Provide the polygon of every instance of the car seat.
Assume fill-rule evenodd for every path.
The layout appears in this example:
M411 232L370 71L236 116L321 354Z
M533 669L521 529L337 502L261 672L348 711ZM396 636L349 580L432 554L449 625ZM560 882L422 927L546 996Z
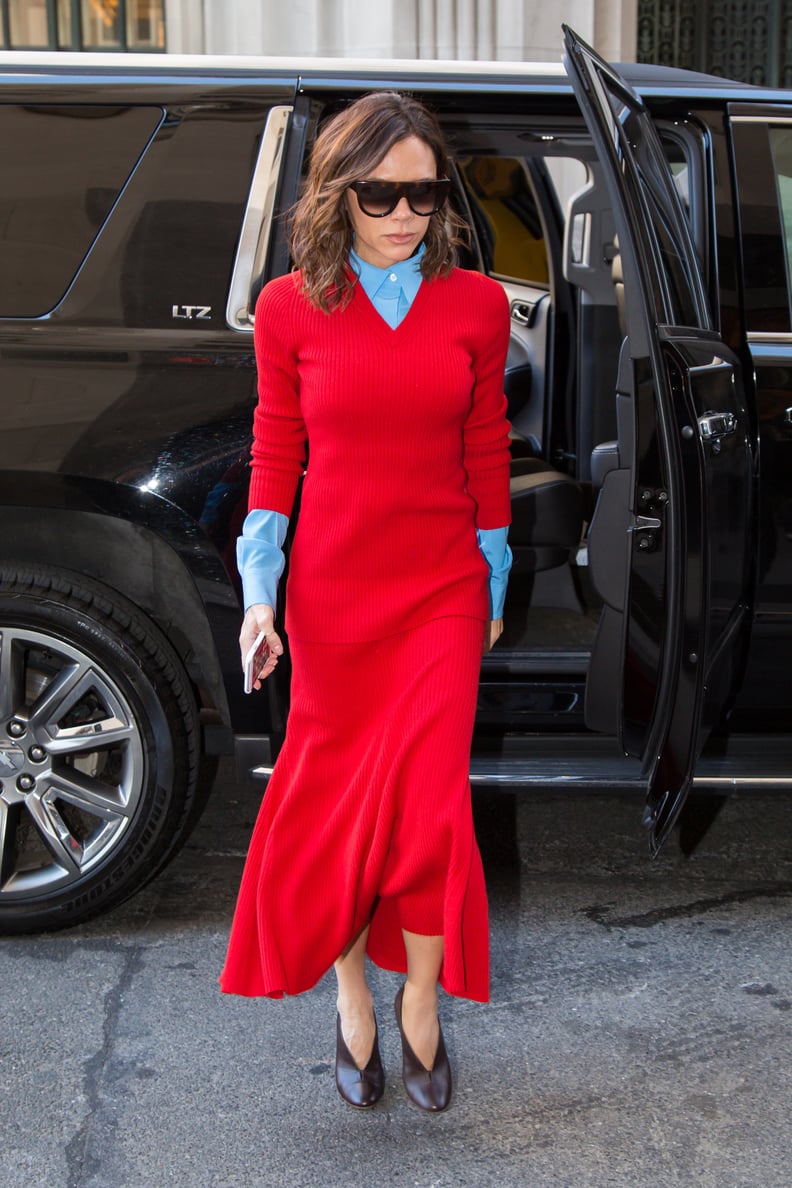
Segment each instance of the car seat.
M579 545L583 523L583 496L580 486L572 477L556 470L541 458L517 458L511 464L510 488L512 519L509 541L513 556L513 572L517 574L549 569L567 564L571 553Z

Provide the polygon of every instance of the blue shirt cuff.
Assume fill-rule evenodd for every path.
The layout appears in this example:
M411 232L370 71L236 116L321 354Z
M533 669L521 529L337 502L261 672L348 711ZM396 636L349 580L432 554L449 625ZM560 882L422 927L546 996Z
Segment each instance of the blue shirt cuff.
M244 608L260 603L276 607L278 583L286 564L282 548L288 526L288 518L283 514L263 509L257 509L248 513L242 527L242 533L237 541L237 564L242 580ZM494 619L502 618L512 557L507 541L508 527L477 531L478 544L489 568L490 617Z
M257 508L246 515L236 547L237 565L242 581L244 610L257 603L263 603L275 609L276 605L278 582L286 565L282 548L288 526L288 518L281 513Z
M512 563L512 554L508 544L508 527L484 530L477 529L478 544L490 571L489 585L490 601L490 619L503 618L504 607L509 575Z

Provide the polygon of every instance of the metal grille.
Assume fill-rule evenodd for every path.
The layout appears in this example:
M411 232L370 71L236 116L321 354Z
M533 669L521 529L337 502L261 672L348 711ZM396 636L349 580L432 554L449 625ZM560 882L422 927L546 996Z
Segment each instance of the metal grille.
M684 0L638 0L638 31L637 60L702 71L759 85L792 87L792 0Z

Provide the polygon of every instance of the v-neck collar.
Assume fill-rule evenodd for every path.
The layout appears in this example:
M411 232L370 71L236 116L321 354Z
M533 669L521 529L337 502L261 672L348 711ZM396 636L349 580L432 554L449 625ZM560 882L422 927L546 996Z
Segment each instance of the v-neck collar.
M381 332L392 338L403 334L412 324L415 319L416 308L422 306L429 283L426 279L422 279L417 292L401 322L395 327L391 327L376 308L358 279L354 287L353 304L357 304L358 308L364 311L364 316L375 322L379 327Z
M421 262L427 248L423 241L414 254L406 259L394 262L385 267L372 264L361 257L355 252L354 247L350 250L350 266L357 274L367 294L377 309L376 298L383 288L397 281L408 309L414 299L422 282Z

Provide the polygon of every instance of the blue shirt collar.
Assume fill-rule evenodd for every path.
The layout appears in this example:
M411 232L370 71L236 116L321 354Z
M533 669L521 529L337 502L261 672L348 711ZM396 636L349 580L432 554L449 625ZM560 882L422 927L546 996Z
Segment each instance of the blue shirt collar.
M395 276L400 285L408 305L414 300L423 279L420 269L421 258L425 252L425 244L421 243L416 253L407 259L396 263L386 268L380 268L365 261L351 248L350 255L351 266L357 275L368 297L372 299L383 284L394 284L390 277Z

